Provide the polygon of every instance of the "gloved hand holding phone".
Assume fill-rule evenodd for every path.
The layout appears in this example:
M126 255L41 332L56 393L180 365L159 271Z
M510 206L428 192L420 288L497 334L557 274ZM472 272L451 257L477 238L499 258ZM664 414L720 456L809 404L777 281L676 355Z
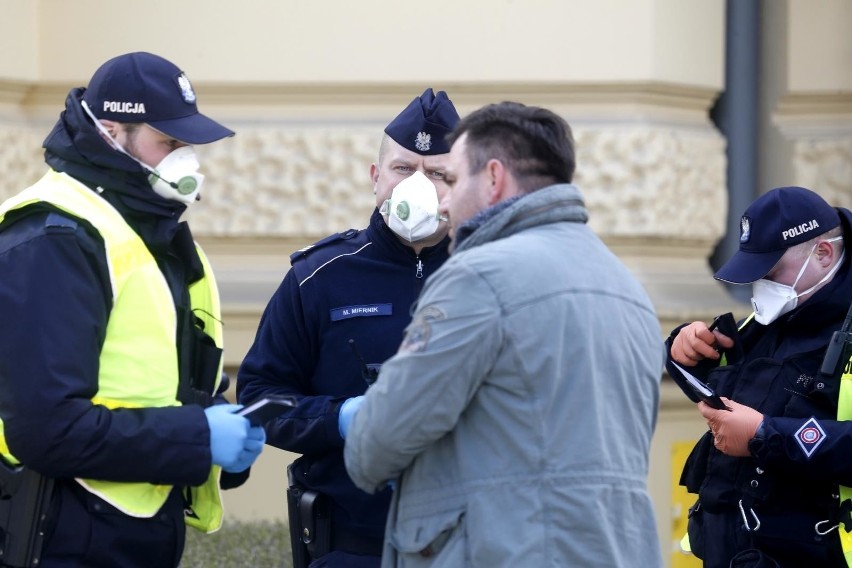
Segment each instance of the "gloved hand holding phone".
M220 404L209 407L204 410L210 430L210 445L213 464L221 466L224 471L231 473L241 472L250 467L262 451L266 439L265 432L261 426L252 427L247 419L234 413L242 405Z

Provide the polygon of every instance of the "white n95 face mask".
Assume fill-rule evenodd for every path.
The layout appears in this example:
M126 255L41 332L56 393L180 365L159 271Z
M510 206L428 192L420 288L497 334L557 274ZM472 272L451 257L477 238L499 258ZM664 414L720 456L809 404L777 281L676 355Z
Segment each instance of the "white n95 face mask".
M793 287L765 279L759 279L752 284L753 294L751 301L755 316L755 320L764 325L768 325L781 316L793 310L797 305L798 296Z
M843 261L845 250L841 255L834 267L817 283L808 289L800 293L795 292L795 287L804 273L811 255L815 249L816 243L808 255L793 284L786 285L765 279L756 280L752 285L753 293L751 301L755 316L755 320L764 325L768 325L783 315L793 310L798 305L798 298L811 292L818 286L828 280L836 273ZM840 236L827 241L831 242L840 240Z
M174 150L164 157L162 161L154 168L149 168L149 182L156 193L165 198L179 201L189 204L196 200L205 176L198 172L200 165L194 150L191 146L183 146Z
M438 212L439 202L435 185L422 173L418 171L403 180L393 189L391 197L383 203L379 212L386 217L389 228L401 237L410 242L415 242L434 235L438 228L441 219Z

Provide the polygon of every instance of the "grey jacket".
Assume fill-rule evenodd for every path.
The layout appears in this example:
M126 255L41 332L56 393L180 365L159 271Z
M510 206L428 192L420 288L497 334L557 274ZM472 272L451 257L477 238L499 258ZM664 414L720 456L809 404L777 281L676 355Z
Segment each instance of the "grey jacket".
M378 381L369 390L347 436L344 461L357 486L371 493L394 479L395 490L387 525L383 567L660 567L662 563L652 506L646 488L649 448L657 413L663 354L660 329L652 304L638 282L585 224L587 216L579 191L572 185L550 186L488 210L456 235L457 248L450 260L427 281L399 352L383 366Z

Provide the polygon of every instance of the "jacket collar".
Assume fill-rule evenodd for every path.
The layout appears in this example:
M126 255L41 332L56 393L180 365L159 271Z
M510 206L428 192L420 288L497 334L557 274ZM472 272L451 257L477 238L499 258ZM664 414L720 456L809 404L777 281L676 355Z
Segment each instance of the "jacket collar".
M480 212L460 226L456 231L452 252L459 252L495 240L507 237L531 227L558 222L587 223L588 215L579 189L571 184L558 184L545 187L501 202Z

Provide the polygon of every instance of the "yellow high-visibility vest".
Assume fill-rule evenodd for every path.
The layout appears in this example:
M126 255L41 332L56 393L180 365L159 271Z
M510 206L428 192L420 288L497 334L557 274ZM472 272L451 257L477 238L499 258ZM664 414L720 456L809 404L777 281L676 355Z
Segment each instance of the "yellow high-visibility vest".
M177 393L179 370L176 341L177 315L169 287L155 260L142 240L115 209L95 192L67 175L51 170L35 184L0 205L0 223L8 212L39 202L46 202L78 218L87 220L97 230L104 242L112 292L112 307L99 360L98 390L91 402L112 409L178 406ZM128 515L143 518L153 517L165 502L173 486L138 482L118 482L77 478L81 485ZM222 331L218 290L208 262L202 251L198 248L205 276L189 288L192 312L204 322L204 330L221 348ZM184 517L187 524L205 532L212 532L220 528L223 514L219 486L220 467L213 466L205 484L190 489L193 515ZM9 462L20 463L9 452L0 420L0 451ZM220 380L222 363L220 359L216 382Z
M852 369L852 359L845 366L841 379L838 404L837 420L852 420ZM852 567L852 532L847 532L847 529L852 527L846 527L845 523L841 522L837 530L840 540L847 566ZM852 488L844 486L840 486L839 496L839 504L848 499L852 499Z

